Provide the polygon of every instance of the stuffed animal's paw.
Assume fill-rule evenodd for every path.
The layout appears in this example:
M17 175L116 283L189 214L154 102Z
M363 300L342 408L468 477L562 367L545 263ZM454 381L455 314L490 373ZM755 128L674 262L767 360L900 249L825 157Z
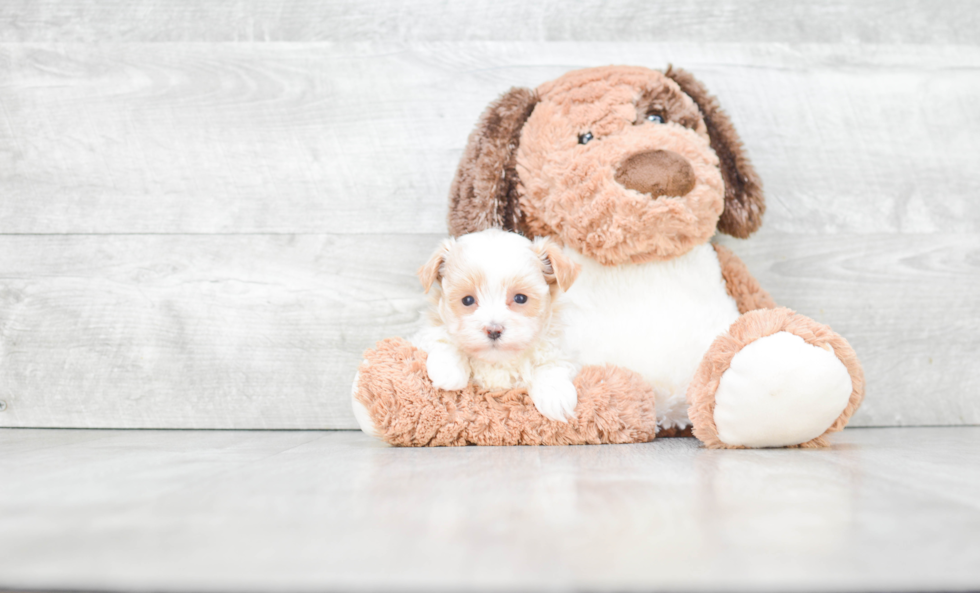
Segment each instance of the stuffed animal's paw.
M802 446L811 447L827 446L825 435L842 429L861 402L864 392L863 372L853 350L847 341L823 324L785 308L753 310L745 314L731 326L728 332L718 337L707 352L687 392L694 435L711 448L768 447Z
M452 353L439 350L435 350L428 354L426 365L427 374L435 387L445 390L460 390L466 388L469 382L470 372L465 363Z
M550 419L566 423L568 418L575 418L575 409L578 397L571 373L565 368L554 368L539 371L529 387L528 392L536 408L541 414Z
M852 381L844 364L838 359L830 345L822 347L808 344L799 336L783 331L759 339L741 349L732 359L728 370L722 374L715 397L714 418L720 440L726 443L752 447L765 447L793 445L805 442L822 435L842 413L852 392Z

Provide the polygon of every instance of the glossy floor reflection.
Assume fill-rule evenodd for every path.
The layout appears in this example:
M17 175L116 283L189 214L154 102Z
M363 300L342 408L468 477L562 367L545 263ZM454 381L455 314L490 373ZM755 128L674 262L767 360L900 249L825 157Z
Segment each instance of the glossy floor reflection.
M834 437L829 450L707 451L692 439L663 440L645 445L555 448L394 449L356 432L90 431L0 429L0 587L115 590L448 590L946 590L980 588L980 427L955 428L850 429Z

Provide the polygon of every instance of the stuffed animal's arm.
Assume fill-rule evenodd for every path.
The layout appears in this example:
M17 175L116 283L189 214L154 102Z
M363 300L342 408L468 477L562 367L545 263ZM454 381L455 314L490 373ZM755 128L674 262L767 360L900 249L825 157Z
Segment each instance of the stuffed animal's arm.
M555 445L647 442L653 439L657 428L654 392L639 374L613 365L584 367L574 379L578 403L575 409L575 417L567 422L555 422L538 413L525 388L494 392L471 384L461 390L441 390L434 387L426 371L426 353L400 338L388 338L366 351L354 385L355 414L364 431L396 446L521 445Z
M713 244L718 258L728 294L736 301L739 313L743 314L758 309L770 309L775 308L776 304L768 292L761 288L758 282L749 272L746 266L737 256L724 246Z

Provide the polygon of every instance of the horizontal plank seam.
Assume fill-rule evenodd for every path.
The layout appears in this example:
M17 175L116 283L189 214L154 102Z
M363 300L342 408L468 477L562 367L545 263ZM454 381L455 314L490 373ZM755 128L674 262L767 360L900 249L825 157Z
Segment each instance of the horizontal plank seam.
M331 231L315 232L304 231L300 232L156 232L135 232L91 233L80 232L62 233L8 233L0 232L0 237L10 236L41 237L101 236L112 237L119 236L123 237L128 236L331 236L404 236L409 237L429 235L439 235L443 233L425 232L339 232Z
M40 430L63 431L162 431L175 432L179 431L206 432L345 432L360 431L359 428L242 428L172 428L165 427L159 428L119 427L73 427L29 426L0 426L0 431L7 430ZM970 425L942 425L938 427L949 427L968 426ZM874 428L895 428L895 426L882 426Z

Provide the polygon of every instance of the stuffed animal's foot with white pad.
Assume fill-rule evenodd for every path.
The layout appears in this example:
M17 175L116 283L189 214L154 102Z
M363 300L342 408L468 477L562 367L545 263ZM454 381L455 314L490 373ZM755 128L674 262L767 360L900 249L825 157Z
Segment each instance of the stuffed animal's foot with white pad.
M727 444L754 447L779 447L807 442L822 435L846 407L852 388L849 372L831 350L808 344L801 337L785 332L778 332L753 341L734 356L727 371L722 374L715 396L714 418L719 440Z
M562 422L575 417L575 409L577 402L577 392L573 382L575 369L563 366L554 366L538 369L535 373L532 381L528 388L528 393L538 411L547 418Z
M842 429L863 398L863 373L855 354L846 341L827 327L788 309L781 308L752 311L742 316L711 346L688 389L689 413L694 425L694 434L710 447L719 448L813 446L824 446L823 434Z

